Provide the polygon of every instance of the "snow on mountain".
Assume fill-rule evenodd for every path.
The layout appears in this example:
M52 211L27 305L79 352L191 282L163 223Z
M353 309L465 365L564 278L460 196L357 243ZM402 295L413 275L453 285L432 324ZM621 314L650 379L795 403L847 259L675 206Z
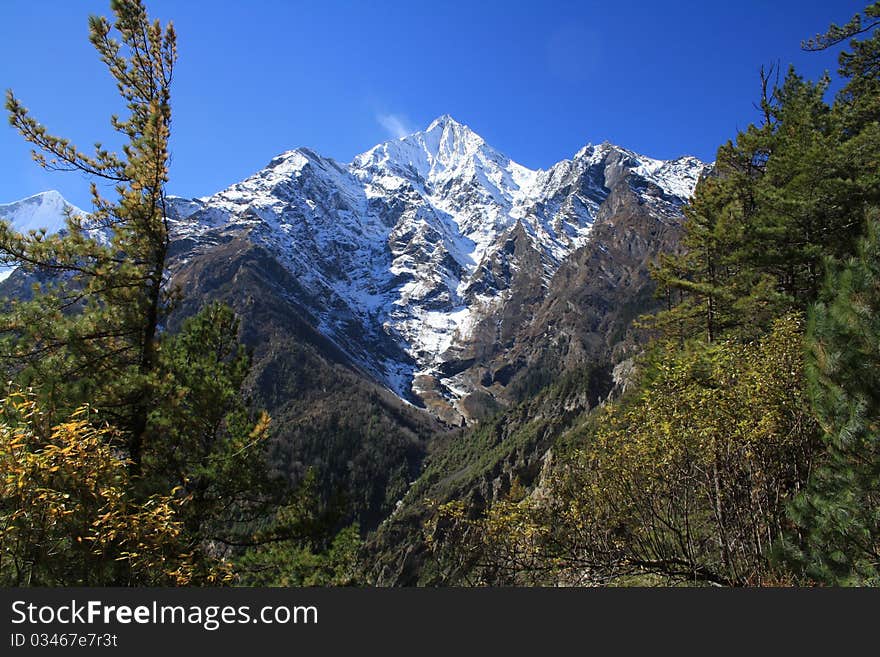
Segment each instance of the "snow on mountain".
M59 192L52 190L37 194L15 202L0 205L0 219L8 221L15 230L21 233L44 230L49 234L57 232L65 227L65 220L69 213L76 215L84 215L84 212L66 201ZM0 282L8 277L15 267L0 265Z
M474 243L474 254L481 255L497 234L498 230L509 226L514 207L527 200L537 172L525 168L487 145L481 137L445 114L432 122L425 131L379 145L354 159L351 168L360 181L364 181L370 194L383 195L408 182L437 208L455 216L458 231Z
M449 349L467 338L476 322L504 304L518 274L511 250L515 236L525 235L538 255L541 280L546 284L572 252L587 243L599 209L609 192L611 179L629 175L633 186L644 186L645 202L658 205L658 216L676 212L692 191L705 165L690 156L669 161L651 159L609 144L588 146L547 170L531 170L497 151L466 126L444 114L422 131L377 145L345 165L303 148L282 153L256 174L213 195L197 199L169 198L169 217L174 237L188 244L173 266L179 266L232 236L241 235L264 247L293 275L300 289L287 291L301 307L308 308L314 325L364 369L404 399L412 399L422 392L416 380L437 379L442 394L452 401L464 392L441 370ZM64 202L57 193L48 192L3 208L16 206L14 222L42 221L62 215Z
M692 156L684 156L671 160L660 160L641 155L606 142L597 146L588 144L578 151L574 159L597 163L606 157L609 152L617 152L625 157L627 165L634 173L657 186L670 196L685 200L691 196L701 175L706 167L704 163Z
M68 210L81 216L86 213L67 202L59 192L53 190L40 193L15 202L0 205L0 217L10 222L13 228L19 232L26 233L31 230L38 231L44 228L49 234L64 228L66 214Z

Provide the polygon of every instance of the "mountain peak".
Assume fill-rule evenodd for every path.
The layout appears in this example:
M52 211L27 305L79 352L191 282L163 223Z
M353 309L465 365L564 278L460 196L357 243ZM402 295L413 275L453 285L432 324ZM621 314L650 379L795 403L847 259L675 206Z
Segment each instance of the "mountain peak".
M0 219L9 222L13 229L22 233L27 233L32 230L36 231L45 230L49 233L54 233L65 228L67 214L85 215L86 213L66 201L59 191L53 190L38 193L20 200L0 205ZM0 280L6 279L14 267L4 266L0 268Z
M84 214L83 211L68 203L61 193L55 190L47 190L10 203L0 204L0 217L10 218L14 215L19 221L23 216L36 220L40 218L52 218L56 215L63 215L66 208L71 208L76 214Z
M8 203L0 204L0 207L6 207L23 204L52 203L56 203L64 204L66 202L61 193L56 190L46 190L48 191L39 192L30 196Z
M448 177L465 169L473 168L475 160L502 160L506 158L492 150L480 136L448 114L443 114L432 121L426 129L398 139L387 141L354 158L352 166L356 171L375 166L380 166L406 178L414 174L425 180L432 179L439 175Z
M444 113L433 120L428 126L425 132L430 132L437 129L444 129L447 127L455 127L469 129L465 125L455 120L452 116L447 113Z
M465 151L472 152L476 149L487 146L485 140L468 126L456 120L450 114L443 114L430 123L426 130L404 137L402 141L414 141L419 143L430 151L434 151L435 157L441 150L462 152Z

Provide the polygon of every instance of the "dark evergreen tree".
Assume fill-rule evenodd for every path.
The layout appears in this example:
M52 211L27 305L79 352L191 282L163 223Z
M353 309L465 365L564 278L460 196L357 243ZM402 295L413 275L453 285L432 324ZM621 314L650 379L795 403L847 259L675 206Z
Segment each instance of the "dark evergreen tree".
M880 214L878 207L880 140L880 3L875 3L842 27L833 25L825 35L819 35L805 44L810 49L823 49L865 33L868 38L854 39L840 56L840 74L849 80L835 101L834 114L841 139L834 156L838 158L840 175L818 183L825 189L836 188L838 203L824 199L827 212L838 213L854 229L866 226L867 233L853 258L844 258L830 248L827 277L820 297L810 314L808 373L814 409L824 431L826 449L805 493L796 499L790 510L799 530L786 548L797 569L811 579L830 584L880 585Z
M741 131L736 140L719 147L714 174L700 182L686 214L683 254L664 257L654 272L661 293L678 302L647 324L686 337L701 335L710 342L725 332L751 339L765 333L775 318L791 311L803 311L816 299L823 276L825 256L844 257L855 252L857 240L864 230L864 220L859 218L868 195L859 166L854 166L849 143L853 137L843 129L837 113L822 100L830 80L824 77L819 83L807 82L790 69L783 83L762 98L764 124Z
M841 52L839 59L839 74L849 82L838 96L838 106L848 114L846 125L847 130L854 133L872 124L876 125L880 110L880 81L877 74L880 69L880 51L877 46L877 28L880 24L880 2L875 2L865 8L864 13L856 15L843 26L832 24L826 32L803 42L804 49L813 51L824 50L849 41L850 50ZM868 34L870 38L858 39L853 37Z
M812 475L808 489L790 508L801 531L801 544L795 548L798 565L808 577L825 583L840 584L880 585L880 220L876 216L857 256L839 270L829 273L822 300L813 308L810 322L808 371L814 408L825 432L826 453L821 464Z
M753 337L768 329L774 319L792 307L784 298L776 280L755 262L757 249L747 247L758 223L759 199L768 158L776 138L771 123L761 127L751 126L732 141L719 148L714 172L699 183L691 203L686 207L682 253L664 255L652 272L660 294L666 296L669 302L666 310L643 320L643 324L680 341L696 337L711 343L732 330Z

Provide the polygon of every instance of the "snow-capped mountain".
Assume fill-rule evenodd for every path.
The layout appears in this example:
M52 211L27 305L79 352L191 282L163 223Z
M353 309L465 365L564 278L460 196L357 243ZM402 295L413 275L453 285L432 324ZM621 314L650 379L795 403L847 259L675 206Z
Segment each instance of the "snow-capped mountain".
M623 184L657 223L675 223L706 165L689 156L670 161L654 160L610 144L590 145L546 170L531 170L497 151L466 126L444 114L420 132L375 146L345 165L301 147L278 155L262 170L216 194L198 199L172 198L171 224L178 245L173 267L178 273L233 239L243 239L269 253L296 282L295 288L278 291L302 310L303 319L336 345L357 367L407 401L422 402L450 420L466 415L459 402L481 385L462 373L476 361L506 349L520 325L530 322L530 308L541 302L559 268L590 242L593 228L614 189ZM513 299L519 310L509 311Z
M59 192L53 190L40 193L12 203L0 204L0 218L8 221L15 230L22 233L44 230L48 233L57 232L65 227L65 221L68 214L84 215L84 212L66 201ZM0 282L8 277L15 267L0 264Z

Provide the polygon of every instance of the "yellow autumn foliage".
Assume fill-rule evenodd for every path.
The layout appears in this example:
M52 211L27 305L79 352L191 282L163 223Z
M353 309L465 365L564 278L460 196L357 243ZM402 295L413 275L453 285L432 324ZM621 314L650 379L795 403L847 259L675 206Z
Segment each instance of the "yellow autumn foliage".
M196 567L190 548L183 539L183 525L177 518L179 509L188 500L177 490L139 500L132 499L127 463L119 448L116 430L97 421L88 406L78 408L66 421L50 427L33 397L26 393L13 392L0 402L0 582L4 585L184 585L199 581L219 581L230 575L221 564L209 574Z
M434 526L469 559L457 567L474 583L528 584L707 583L726 585L756 585L781 582L773 566L774 551L790 526L785 505L806 483L817 450L818 432L805 397L803 375L803 321L795 314L778 320L771 332L755 343L731 341L682 349L675 345L658 349L644 367L647 372L637 395L601 408L586 431L572 438L574 448L559 457L536 494L510 496L494 503L480 518L469 517L465 510L440 508Z

